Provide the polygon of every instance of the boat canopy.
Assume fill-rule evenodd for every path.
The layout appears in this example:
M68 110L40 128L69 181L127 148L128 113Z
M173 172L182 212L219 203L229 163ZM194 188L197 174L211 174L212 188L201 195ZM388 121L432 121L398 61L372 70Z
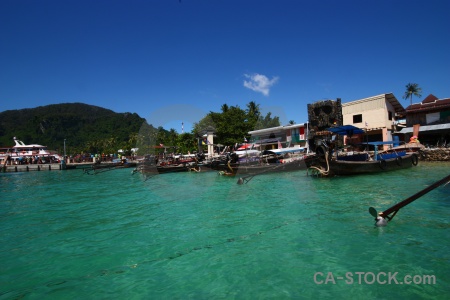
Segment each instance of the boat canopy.
M306 148L302 147L291 147L289 148L275 149L265 150L264 153L272 153L280 155L281 154L289 153L293 153L302 152L306 150Z
M375 146L382 145L397 144L400 142L398 141L378 141L376 142L369 142L361 143L361 145L365 145L367 144Z
M253 156L261 154L259 150L240 150L238 151L233 152L239 156L239 157L248 156Z
M342 135L352 136L354 134L361 134L365 133L365 131L359 128L352 125L343 125L345 126L333 127L326 129L326 130L331 132L335 134Z

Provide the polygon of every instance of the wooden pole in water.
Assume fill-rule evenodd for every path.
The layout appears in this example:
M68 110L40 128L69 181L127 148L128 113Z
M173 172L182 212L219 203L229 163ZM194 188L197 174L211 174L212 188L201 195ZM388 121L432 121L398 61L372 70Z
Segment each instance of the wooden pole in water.
M5 155L5 160L3 164L3 167L5 167L7 163L9 156L8 154L6 157Z
M5 172L6 172L6 165L8 161L9 155L6 155L5 158L5 160L2 166L2 171Z
M432 190L445 183L450 182L450 175L449 175L438 181L426 188L422 190L410 197L398 203L384 211L378 214L382 217L385 218L392 219L398 211L398 210L414 201ZM391 213L395 213L392 217L388 217Z

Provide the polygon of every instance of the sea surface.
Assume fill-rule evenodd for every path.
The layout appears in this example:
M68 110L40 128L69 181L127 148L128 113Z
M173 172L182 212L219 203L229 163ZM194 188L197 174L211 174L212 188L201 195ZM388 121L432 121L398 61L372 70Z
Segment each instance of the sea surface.
M0 251L0 299L314 299L450 299L450 185L440 186L402 209L386 227L378 228L368 210L372 206L381 212L450 174L450 163L420 163L417 167L377 175L325 178L308 177L305 170L256 176L244 185L237 185L237 178L223 177L214 172L164 174L145 179L141 174L131 174L131 169L120 169L93 175L84 174L81 170L51 171L0 174L0 220L1 228Z

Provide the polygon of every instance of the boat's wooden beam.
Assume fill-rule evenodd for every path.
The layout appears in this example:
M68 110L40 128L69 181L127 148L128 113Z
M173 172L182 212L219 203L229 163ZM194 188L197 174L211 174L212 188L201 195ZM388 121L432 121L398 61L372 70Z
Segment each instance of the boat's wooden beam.
M394 205L382 212L376 214L376 210L372 207L368 210L375 218L377 222L377 226L386 226L386 219L390 221L397 213L400 209L421 197L439 186L450 182L450 175L449 175L436 182L424 189L413 195L398 203Z

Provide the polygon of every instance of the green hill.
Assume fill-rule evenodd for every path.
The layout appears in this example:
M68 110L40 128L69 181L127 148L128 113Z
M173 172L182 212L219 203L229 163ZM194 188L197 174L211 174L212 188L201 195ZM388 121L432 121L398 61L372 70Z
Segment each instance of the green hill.
M111 110L91 105L80 103L66 103L38 107L30 109L10 110L0 113L0 146L14 146L13 136L28 144L34 143L48 146L49 149L58 150L61 154L65 138L66 144L67 153L107 151L112 151L126 147L134 147L135 139L142 125L147 125L146 120L135 113L116 113Z

